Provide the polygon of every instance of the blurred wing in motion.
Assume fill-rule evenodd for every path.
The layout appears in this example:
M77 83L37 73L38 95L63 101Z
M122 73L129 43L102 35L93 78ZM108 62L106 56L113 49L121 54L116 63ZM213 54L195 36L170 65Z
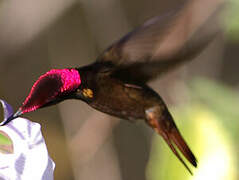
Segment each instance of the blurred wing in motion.
M213 29L208 31L208 22L215 13L214 11L200 17L196 14L194 18L193 14L195 2L192 1L179 10L173 13L170 13L162 17L157 16L147 21L141 26L135 30L129 33L117 42L110 46L108 49L104 51L102 55L98 57L97 62L105 62L111 64L115 67L113 75L119 78L130 81L139 81L144 83L152 79L178 65L185 61L191 60L193 58L202 51L218 32L219 28Z

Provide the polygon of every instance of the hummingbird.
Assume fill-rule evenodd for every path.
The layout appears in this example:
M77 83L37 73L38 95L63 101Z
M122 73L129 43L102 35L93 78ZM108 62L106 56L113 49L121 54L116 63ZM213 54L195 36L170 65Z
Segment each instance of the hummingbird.
M192 166L197 167L197 159L185 141L175 123L172 115L160 95L150 87L147 83L172 69L177 67L184 62L191 60L201 52L211 41L214 34L207 35L203 38L197 38L197 30L193 33L185 31L187 38L180 37L180 32L178 36L183 39L183 43L175 45L165 43L173 28L180 29L180 17L181 10L179 12L164 16L166 17L157 16L147 21L142 25L130 32L114 43L99 55L95 62L82 67L59 69L52 69L39 77L32 87L29 94L18 111L0 125L5 125L17 117L36 110L53 105L68 99L79 99L95 109L110 115L133 122L142 120L165 140L169 147L179 160L192 175L192 172L177 150L183 155ZM202 28L206 25L202 24L198 29ZM181 30L187 29L182 26Z

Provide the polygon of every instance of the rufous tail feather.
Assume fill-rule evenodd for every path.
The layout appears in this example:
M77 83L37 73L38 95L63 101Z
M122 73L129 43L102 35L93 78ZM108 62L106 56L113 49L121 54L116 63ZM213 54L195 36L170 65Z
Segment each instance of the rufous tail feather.
M146 122L159 134L162 136L170 148L179 160L191 174L193 173L177 151L178 148L181 152L190 163L195 167L197 167L197 161L194 155L190 149L181 135L174 122L173 121L172 117L167 110L162 113L160 113L160 109L157 107L153 107L155 108L151 108L146 111L147 118ZM175 144L177 148L176 150L175 146Z

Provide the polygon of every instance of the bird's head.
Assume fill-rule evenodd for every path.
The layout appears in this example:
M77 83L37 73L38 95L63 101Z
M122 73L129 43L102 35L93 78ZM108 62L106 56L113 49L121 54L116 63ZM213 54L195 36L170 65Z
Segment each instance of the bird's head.
M10 117L7 122L3 122L2 126L3 125L6 124L12 120L13 119L23 114L34 111L40 108L54 104L55 104L65 99L67 99L72 98L72 97L75 93L79 87L81 83L81 78L79 73L78 70L74 69L52 69L39 77L39 78L33 85L29 94L25 100L22 105L15 114Z

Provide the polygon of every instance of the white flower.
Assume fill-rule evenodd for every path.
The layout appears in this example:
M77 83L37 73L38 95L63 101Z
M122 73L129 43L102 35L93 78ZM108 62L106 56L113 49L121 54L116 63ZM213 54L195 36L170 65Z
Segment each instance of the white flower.
M0 131L4 132L9 136L13 143L13 153L7 154L0 154L0 179L8 180L53 180L53 174L55 165L48 153L44 138L43 137L41 131L41 126L37 123L35 123L23 118L16 118L5 126L0 126ZM12 114L12 110L11 106L4 101L0 100L4 108L4 120Z

